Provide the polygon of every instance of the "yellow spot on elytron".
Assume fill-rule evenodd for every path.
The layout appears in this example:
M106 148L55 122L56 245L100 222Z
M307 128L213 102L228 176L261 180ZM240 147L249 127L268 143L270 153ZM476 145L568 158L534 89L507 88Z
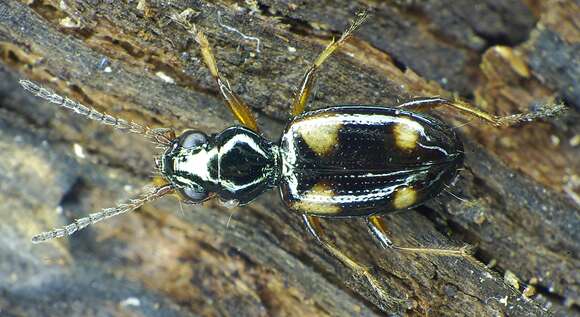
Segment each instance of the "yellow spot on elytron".
M419 137L419 130L420 126L419 123L407 118L400 118L393 128L393 134L395 141L396 146L401 150L410 151L416 148Z
M316 124L318 118L310 118L300 123L297 129L301 137L311 150L321 157L331 152L334 147L338 142L338 134L342 124L336 122L328 121L323 124Z
M397 189L394 195L394 197L393 204L396 209L404 209L416 203L417 199L417 194L416 190L411 187L402 187L404 188Z
M305 194L299 201L295 202L292 206L293 209L309 214L336 214L341 211L341 207L335 203L328 201L334 196L334 192L330 189L328 185L324 183L319 183L315 185L308 191Z

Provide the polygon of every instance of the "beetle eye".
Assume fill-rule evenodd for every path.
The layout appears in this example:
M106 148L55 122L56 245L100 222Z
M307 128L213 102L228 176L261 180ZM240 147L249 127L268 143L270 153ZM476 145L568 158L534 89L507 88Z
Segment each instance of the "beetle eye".
M188 199L190 203L195 203L204 201L208 196L208 193L204 190L203 189L199 190L191 188L184 188L183 187L182 192L186 199Z
M187 132L187 134L182 137L182 139L181 146L185 148L195 148L207 143L207 139L206 135L200 132L192 131L191 132Z

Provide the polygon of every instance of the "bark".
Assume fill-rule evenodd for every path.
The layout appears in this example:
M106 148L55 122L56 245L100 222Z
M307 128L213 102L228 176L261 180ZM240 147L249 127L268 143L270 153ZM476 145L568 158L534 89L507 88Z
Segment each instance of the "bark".
M578 315L580 228L578 197L580 140L580 58L579 2L573 0L545 1L518 0L450 1L326 1L322 2L258 1L174 1L170 2L30 1L0 0L0 212L0 313L12 316L78 315L211 316L397 315L558 316ZM465 141L466 161L460 182L424 207L384 216L394 239L400 244L443 246L478 245L474 260L419 255L379 249L360 220L323 222L340 248L370 267L389 295L386 299L328 254L308 236L297 215L284 209L276 192L266 193L252 204L229 211L215 201L202 206L181 206L174 198L164 199L51 244L31 245L30 236L133 196L150 180L155 149L139 137L118 133L56 108L22 92L17 79L28 78L105 112L153 126L198 129L213 133L236 123L225 107L190 35L168 18L191 7L196 12L191 21L207 33L221 69L244 100L251 104L266 137L276 140L287 121L290 101L306 68L332 36L338 36L361 7L370 7L371 18L323 68L311 108L350 103L393 105L409 97L460 94L488 111L501 114L524 111L540 104L563 100L571 109L560 118L499 130L454 115L448 111L435 112L459 128ZM260 39L259 53L255 41L246 40L223 25Z

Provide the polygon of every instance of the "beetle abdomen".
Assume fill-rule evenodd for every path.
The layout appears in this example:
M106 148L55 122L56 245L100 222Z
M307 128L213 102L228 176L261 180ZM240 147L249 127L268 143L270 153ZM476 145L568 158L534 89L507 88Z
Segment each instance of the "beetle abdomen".
M461 142L451 128L442 122L427 115L390 108L367 106L338 106L306 113L297 117L289 123L282 137L280 146L282 165L280 189L282 198L289 208L298 212L322 216L342 217L367 215L414 207L437 195L455 176L463 158Z

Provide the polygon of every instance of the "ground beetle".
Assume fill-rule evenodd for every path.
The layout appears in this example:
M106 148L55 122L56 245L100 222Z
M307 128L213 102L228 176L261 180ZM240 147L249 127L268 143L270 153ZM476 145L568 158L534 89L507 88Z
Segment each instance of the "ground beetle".
M249 203L263 192L278 187L282 200L289 209L301 215L309 232L332 254L353 270L366 277L375 289L382 292L378 282L367 268L339 250L325 238L319 217L366 217L371 231L384 247L449 256L469 256L469 248L427 248L398 246L391 242L379 214L416 207L436 196L453 181L463 163L463 145L453 129L443 122L423 112L441 106L447 106L496 126L508 126L513 124L556 115L563 110L563 106L546 106L534 112L498 117L479 110L464 101L438 98L420 98L391 107L359 105L336 106L304 113L319 68L367 17L363 12L337 41L332 41L308 69L304 76L292 106L292 117L277 144L260 136L257 123L248 106L235 94L227 80L221 76L205 35L186 21L177 21L193 34L200 47L204 62L215 79L225 103L241 124L209 136L200 131L188 130L178 136L170 129L154 129L107 115L56 94L29 81L21 80L22 87L34 94L92 119L122 130L139 134L164 148L164 152L156 161L156 166L165 181L163 185L148 188L139 196L124 204L89 215L61 228L35 235L32 241L37 243L71 234L89 225L110 217L137 209L145 203L171 193L177 193L186 203L200 203L216 196L230 207Z

